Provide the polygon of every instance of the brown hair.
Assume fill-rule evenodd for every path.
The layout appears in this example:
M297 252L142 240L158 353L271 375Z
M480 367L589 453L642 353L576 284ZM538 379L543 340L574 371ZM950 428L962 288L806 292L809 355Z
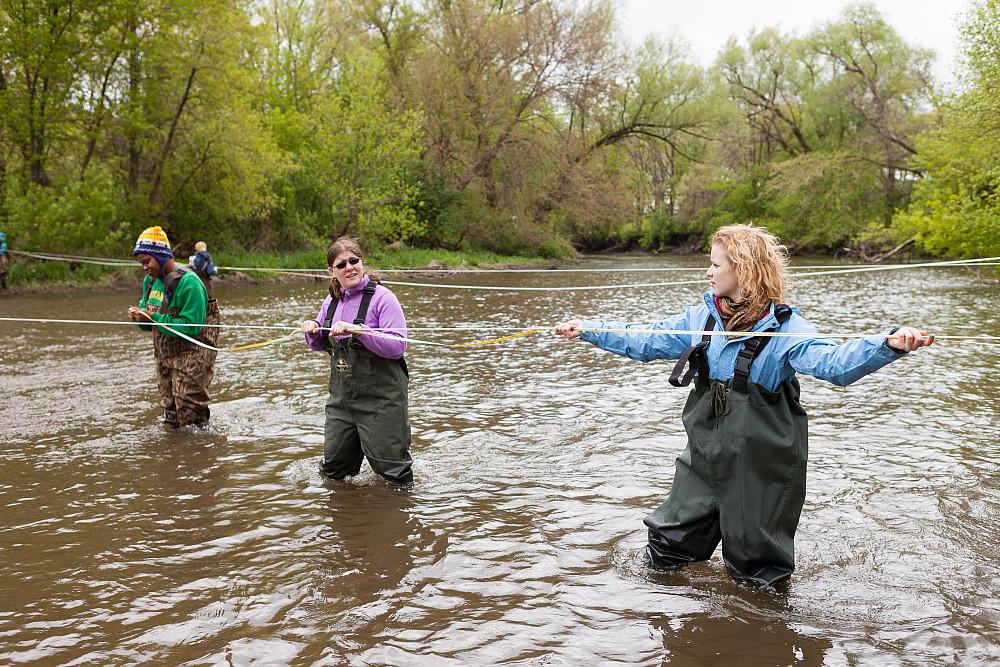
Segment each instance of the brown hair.
M711 238L712 245L719 244L723 247L736 274L742 296L739 303L729 301L725 309L735 313L726 329L731 330L749 330L771 303L786 303L786 282L785 269L788 257L788 250L777 237L763 228L748 224L736 224L722 227L715 232Z
M327 255L327 261L328 267L332 267L337 256L344 252L351 252L363 260L364 256L357 241L351 237L347 236L341 236L328 248ZM342 299L342 292L340 284L336 277L331 277L331 282L329 288L329 293L337 300ZM368 276L370 280L380 280L378 274L366 268L364 273Z

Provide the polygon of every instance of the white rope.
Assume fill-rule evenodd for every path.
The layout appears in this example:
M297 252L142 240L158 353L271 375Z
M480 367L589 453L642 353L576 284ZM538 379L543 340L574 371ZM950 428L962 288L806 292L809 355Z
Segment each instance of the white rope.
M610 272L631 273L654 272L658 273L677 272L706 272L704 267L609 267L605 268L539 268L517 269L439 268L409 268L377 269L378 273L426 273L450 275L464 274L511 273L538 273L542 274L565 273L606 273ZM839 264L831 265L790 266L785 269L791 273L806 271L876 266L895 269L906 268L913 264L867 264L861 265ZM999 261L986 261L992 258L965 260L952 260L957 265L968 265L993 266L1000 265ZM299 269L299 271L308 271L308 269ZM949 266L952 264L942 264L942 266Z
M329 274L323 271L316 269L305 269L295 268L287 269L272 267L240 267L218 266L216 268L220 270L232 271L255 272L267 272L287 274L302 277L307 277L329 279Z
M459 285L439 283L422 283L403 281L381 281L385 284L412 287L428 287L433 288L502 291L512 292L529 291L561 292L607 290L681 286L696 284L704 284L704 278L690 280L647 283L615 284L579 286L552 286L544 287ZM904 268L923 268L965 266L981 266L983 262L1000 260L1000 256L975 260L955 260L899 265L868 265L861 267L835 270L805 271L794 275L794 279L817 277L829 275L882 271Z
M992 257L905 264L865 265L823 265L804 267L787 267L790 274L797 278L850 273L904 269L962 266L994 266L1000 263L1000 256ZM636 267L632 268L604 268L592 269L574 268L484 269L472 268L442 269L424 268L380 269L382 273L429 273L445 275L454 275L466 273L600 273L617 272L621 273L642 272L705 272L701 267ZM701 280L667 282L557 287L510 287L413 282L405 281L382 281L386 284L415 287L499 291L587 291L621 288L664 287L701 283ZM89 257L77 255L10 250L9 252L39 259L122 267L134 265L134 260ZM328 278L327 274L317 269L262 267L242 267L218 266L219 270L281 273L305 277Z
M138 322L116 320L112 321L104 320L80 320L37 318L22 318L0 317L0 321L32 322L43 323L64 323L77 324L81 323L129 326L135 326ZM203 327L242 329L275 330L299 330L299 325L246 325L224 324L211 324L171 323L170 326L189 327Z
M872 337L886 338L895 334L884 333L856 333L838 332L828 333L806 332L750 331L743 337L786 337L851 339ZM578 331L613 333L626 333L636 335L660 335L727 336L734 335L732 331L714 331L671 329L613 329L585 328ZM290 331L289 338L299 327L275 325L201 325L181 323L164 324L151 322L149 326L158 326L169 329L179 336L202 347L218 351L224 350L201 342L172 328L176 326L215 326L223 328L266 328ZM447 347L456 347L453 345L400 336L392 333L403 328L358 328L350 332L401 341ZM128 321L83 320L0 317L0 321L73 324L90 324L135 326L141 323ZM975 340L978 344L991 345L1000 345L1000 336L978 332L961 335L934 335L935 340ZM412 327L409 331L469 331L496 330L501 327L464 327ZM508 330L524 333L555 330L554 325L541 325L532 327L503 327ZM318 327L317 331L331 331L330 327Z
M403 281L393 281L383 280L382 284L410 287L421 287L447 289L455 289L516 292L536 291L553 292L584 291L613 290L614 289L675 286L698 284L704 284L704 278L691 280L653 283L622 284L587 286L550 286L546 287L514 286L509 287L501 286L469 285L461 285L441 283L422 283Z
M596 268L506 268L496 269L459 267L455 268L429 268L414 267L410 268L378 268L377 273L423 273L447 275L505 273L538 273L542 274L565 273L606 273L611 272L630 273L653 272L705 272L704 267L618 267ZM789 272L835 269L842 270L846 269L876 267L882 270L907 268L914 266L941 266L966 265L992 266L1000 264L1000 257L942 261L931 264L850 264L795 266L786 267ZM298 273L319 277L329 276L317 269L266 267L241 267L217 266L221 270Z
M119 267L136 266L136 261L109 259L92 258L80 256L48 254L8 249L8 252L38 259L61 261L65 261L71 263L80 263Z
M995 262L1000 260L1000 256L973 260L955 260L897 265L888 265L884 266L876 265L845 269L824 271L812 271L795 274L795 278L811 277L840 274L890 270L897 268L929 268L959 266L978 266L985 262Z

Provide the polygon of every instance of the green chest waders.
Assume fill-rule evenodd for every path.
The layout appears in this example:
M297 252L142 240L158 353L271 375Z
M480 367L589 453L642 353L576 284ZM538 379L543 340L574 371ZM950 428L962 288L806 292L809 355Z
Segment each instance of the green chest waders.
M153 327L154 355L156 362L160 400L164 413L164 422L170 425L205 424L209 421L210 415L208 387L214 376L214 363L218 352L198 346L185 339L168 335L160 331L160 327ZM177 309L170 308L170 302L179 281L187 270L180 268L164 277L164 296L157 312L177 316ZM196 339L209 345L217 346L220 329L216 326L209 326L202 329ZM220 323L220 313L216 299L209 298L207 303L205 324L216 325ZM151 284L146 290L144 301L148 304ZM187 327L177 327L178 332L187 333Z
M356 335L340 339L327 337L327 349L331 357L331 370L326 415L322 472L330 478L339 479L358 474L362 461L366 458L373 471L392 483L403 485L412 482L412 459L409 452L411 434L408 419L408 372L404 359L386 359L365 348ZM364 290L354 325L363 325L373 295L378 284L371 280ZM331 325L335 307L331 303L323 326L328 330Z
M807 417L799 402L799 384L794 378L783 383L773 392L749 382L749 371L754 359L771 339L767 337L750 338L739 355L732 381L711 381L705 352L711 338L707 334L700 343L688 349L678 361L670 380L674 386L686 386L697 375L697 381L683 409L683 421L688 438L688 445L676 460L675 476L668 500L643 521L649 530L648 556L655 567L666 568L709 559L721 539L724 562L735 578L772 585L789 577L794 569L794 536L804 500L807 456ZM714 330L716 320L710 315L705 331ZM776 312L781 322L787 319L789 310ZM685 364L690 362L690 370L681 377Z

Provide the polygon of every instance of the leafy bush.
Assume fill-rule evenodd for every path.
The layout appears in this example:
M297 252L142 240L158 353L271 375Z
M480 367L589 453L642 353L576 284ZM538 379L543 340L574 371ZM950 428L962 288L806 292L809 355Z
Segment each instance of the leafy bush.
M6 205L8 213L8 235L18 249L75 254L120 254L123 243L132 240L121 222L118 207L123 195L108 171L94 169L85 180L70 180L63 186L42 187L30 183L22 194L8 193Z
M965 257L1000 256L1000 168L996 162L1000 150L1000 129L996 121L1000 108L1000 89L996 84L1000 71L1000 0L985 0L974 4L963 32L970 88L944 108L942 125L917 137L918 154L915 164L925 172L925 178L916 184L913 200L908 210L896 216L895 223L904 234L915 234L922 249L934 253Z
M891 215L880 167L852 156L836 154L807 154L777 165L774 177L767 185L773 219L770 230L799 251L816 251L838 249L864 235L870 244L882 235L873 233L885 228ZM903 196L909 185L904 182L896 184L897 196Z
M639 243L644 250L656 251L671 247L689 244L692 238L697 237L698 233L676 216L672 215L665 211L655 211L644 219L642 223Z

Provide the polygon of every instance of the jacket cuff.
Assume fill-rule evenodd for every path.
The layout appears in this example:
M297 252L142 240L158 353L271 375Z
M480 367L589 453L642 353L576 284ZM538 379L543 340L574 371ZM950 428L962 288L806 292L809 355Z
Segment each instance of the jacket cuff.
M887 336L883 342L884 346L897 355L903 355L907 354L907 351L898 349L888 344L888 336L890 336L900 329L901 327L897 326L891 328Z
M581 320L580 329L599 329L604 327L604 322L597 320ZM597 342L600 333L598 332L583 331L585 332L581 332L580 339L586 342L593 343Z

